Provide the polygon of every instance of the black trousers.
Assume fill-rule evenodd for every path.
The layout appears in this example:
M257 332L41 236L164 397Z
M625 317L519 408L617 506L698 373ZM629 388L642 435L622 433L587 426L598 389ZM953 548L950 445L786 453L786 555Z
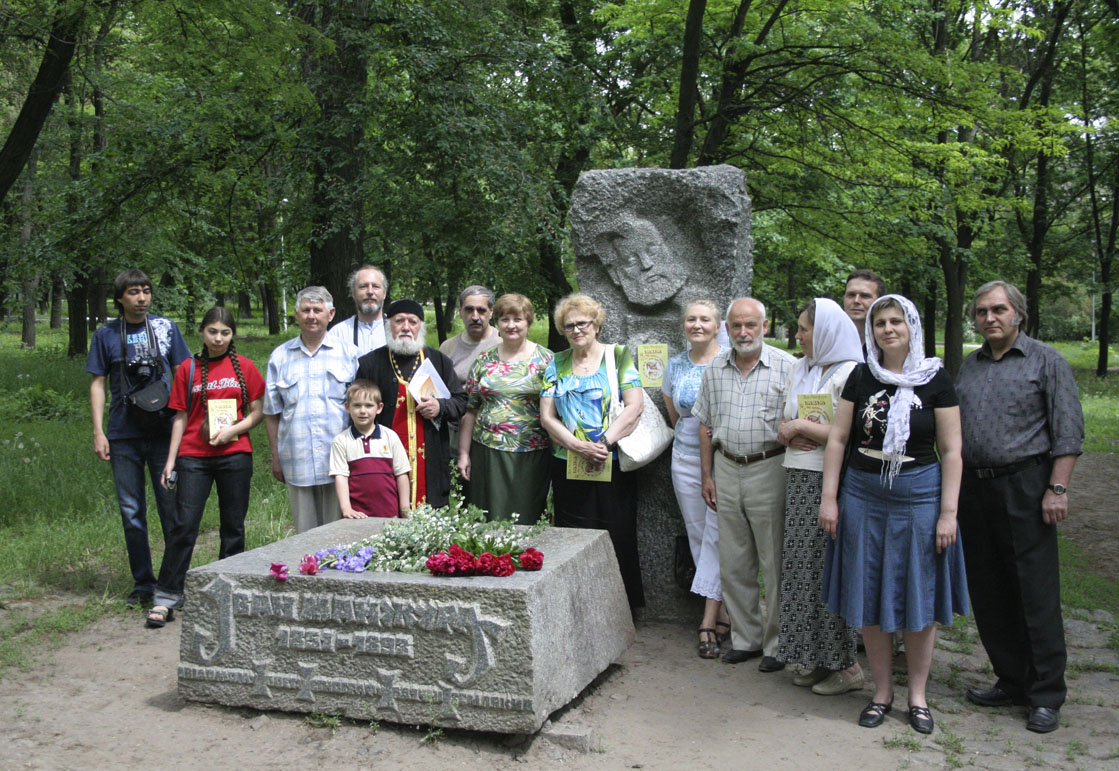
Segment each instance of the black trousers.
M1065 670L1067 658L1060 600L1060 585L1056 526L1043 522L1041 506L1052 466L1047 462L996 479L977 479L965 470L961 487L958 517L964 549L969 589L978 630L998 680L996 685L1012 696L1025 698L1031 706L1060 707L1066 698Z
M645 601L638 552L636 520L637 516L636 474L622 472L616 459L613 463L610 482L602 482L567 479L566 461L552 457L551 475L555 526L606 530L612 542L623 582L631 608L644 607Z

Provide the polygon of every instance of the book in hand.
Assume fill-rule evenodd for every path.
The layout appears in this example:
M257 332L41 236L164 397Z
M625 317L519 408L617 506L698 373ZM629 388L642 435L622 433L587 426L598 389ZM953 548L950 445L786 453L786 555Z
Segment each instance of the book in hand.
M237 421L237 399L209 399L206 404L208 415L208 422L209 437L212 441L221 429L234 425Z
M805 419L818 424L831 425L833 418L833 410L832 397L828 394L797 394L797 418Z
M425 359L410 380L407 388L416 402L420 402L423 397L431 397L439 399L447 399L451 397L449 390L430 359Z
M610 457L605 461L594 461L588 460L572 450L567 450L567 479L604 482L610 482L612 474L612 463Z

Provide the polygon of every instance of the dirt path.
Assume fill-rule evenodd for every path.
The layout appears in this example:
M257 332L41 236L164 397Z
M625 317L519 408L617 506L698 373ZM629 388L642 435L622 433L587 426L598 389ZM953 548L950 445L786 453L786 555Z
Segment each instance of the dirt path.
M637 643L547 729L533 738L448 731L431 736L422 728L342 722L337 728L312 725L304 716L205 706L181 700L175 686L180 620L161 631L142 630L140 615L110 615L70 638L58 650L38 653L29 672L8 671L0 685L0 768L67 769L75 768L258 769L310 765L338 767L495 769L518 767L697 769L928 768L961 767L1016 769L1034 765L1062 769L1113 769L1119 766L1119 653L1107 643L1117 628L1111 616L1099 612L1066 619L1070 648L1070 698L1062 712L1062 729L1043 737L1025 731L1023 709L980 710L963 701L964 688L988 682L987 661L971 624L941 634L929 690L938 729L928 738L911 731L897 709L882 728L866 731L854 722L870 691L823 698L791 685L791 673L761 674L752 663L732 666L696 658L691 625L651 623L639 625ZM1092 456L1081 460L1074 478L1073 515L1065 531L1115 577L1119 543L1112 507L1119 498L1119 456ZM897 704L905 704L904 679L899 676Z

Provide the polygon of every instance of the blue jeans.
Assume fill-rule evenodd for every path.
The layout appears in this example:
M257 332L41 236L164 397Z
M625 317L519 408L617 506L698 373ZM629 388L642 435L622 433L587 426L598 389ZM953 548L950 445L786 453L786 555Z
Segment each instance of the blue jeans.
M154 603L176 609L183 605L185 577L190 565L207 499L215 482L218 492L220 519L220 537L219 560L244 551L244 523L247 512L253 468L252 453L242 452L216 457L178 457L175 467L179 475L177 513L161 567Z
M153 488L163 536L166 544L175 519L175 493L164 490L159 481L168 454L169 436L110 440L110 463L122 519L126 545L135 591L150 593L154 592L156 580L152 567L147 525L147 503L143 468L147 465Z

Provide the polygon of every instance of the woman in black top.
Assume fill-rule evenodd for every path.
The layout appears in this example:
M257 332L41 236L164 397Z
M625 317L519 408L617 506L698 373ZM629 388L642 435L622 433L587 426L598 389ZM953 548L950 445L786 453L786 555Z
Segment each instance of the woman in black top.
M829 544L824 580L824 598L830 610L844 617L849 624L861 628L877 690L858 720L863 727L879 726L893 703L892 662L893 634L900 630L904 635L908 672L909 723L915 730L928 734L934 727L925 692L938 622L952 624L953 614L969 612L961 548L957 536L956 512L962 467L959 404L951 381L938 358L924 358L920 322L915 306L903 296L885 295L871 307L866 328L867 364L856 367L844 388L826 449L819 525L835 539Z

